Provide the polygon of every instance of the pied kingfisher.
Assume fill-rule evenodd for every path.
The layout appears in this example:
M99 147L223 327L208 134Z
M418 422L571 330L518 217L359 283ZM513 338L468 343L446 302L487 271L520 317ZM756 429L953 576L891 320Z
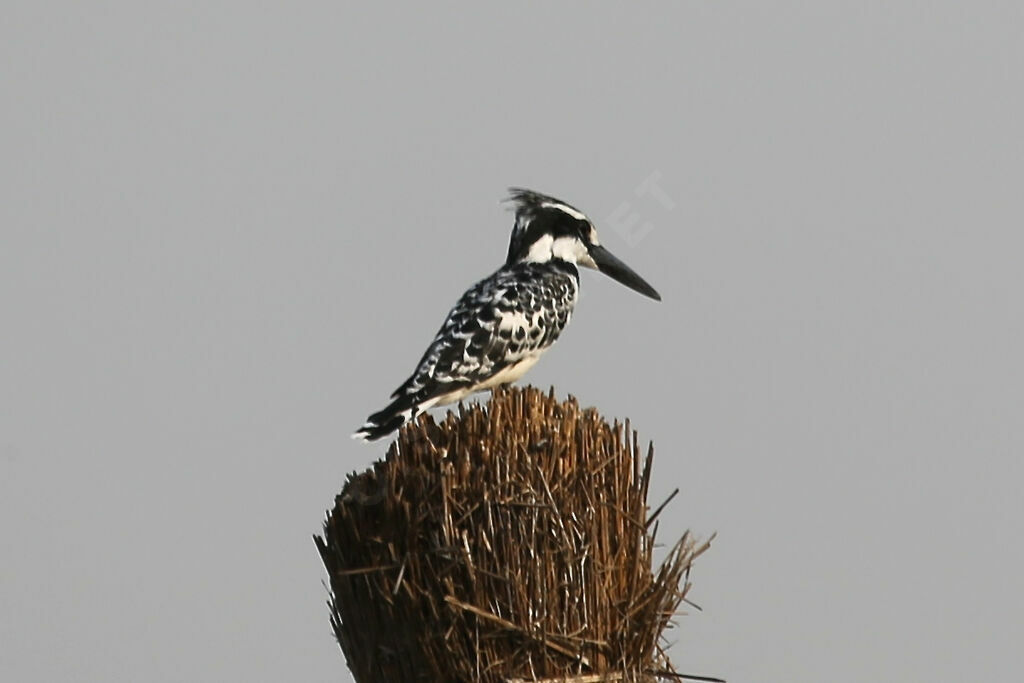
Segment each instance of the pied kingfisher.
M392 403L370 417L352 437L371 441L385 436L430 407L455 402L472 393L515 381L537 362L541 354L554 343L570 319L580 287L577 265L599 270L636 291L660 302L660 295L634 271L600 245L594 225L583 213L561 200L525 189L511 188L509 200L515 207L515 220L505 265L466 291L449 314L409 378L391 394Z

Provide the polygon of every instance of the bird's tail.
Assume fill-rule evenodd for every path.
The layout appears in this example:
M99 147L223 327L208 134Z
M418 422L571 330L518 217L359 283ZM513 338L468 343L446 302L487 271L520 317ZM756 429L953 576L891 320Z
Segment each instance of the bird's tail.
M400 396L382 410L369 416L364 424L351 436L355 439L360 439L366 441L373 441L381 438L397 430L404 424L414 418L435 402L436 399L423 401L421 397L415 394Z

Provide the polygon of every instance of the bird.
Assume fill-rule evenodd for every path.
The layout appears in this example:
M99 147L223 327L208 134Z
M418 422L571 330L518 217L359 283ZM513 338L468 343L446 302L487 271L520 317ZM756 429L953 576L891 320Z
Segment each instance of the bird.
M601 245L594 224L585 214L565 201L531 190L512 187L507 200L514 209L514 222L504 265L469 288L455 304L407 380L391 394L392 403L368 417L352 438L371 441L384 437L433 406L454 403L474 393L517 381L555 343L572 316L579 292L579 266L600 271L628 287L659 302L660 294L633 270Z

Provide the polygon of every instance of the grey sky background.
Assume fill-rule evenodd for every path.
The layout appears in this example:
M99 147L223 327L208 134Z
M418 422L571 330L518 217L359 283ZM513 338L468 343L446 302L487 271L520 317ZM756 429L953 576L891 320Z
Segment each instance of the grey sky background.
M383 450L347 438L406 376L459 293L502 263L512 222L497 202L511 184L562 196L595 219L604 243L661 291L660 305L588 271L573 324L525 380L596 405L607 417L628 417L657 450L655 503L678 485L683 492L663 516L663 536L720 534L691 576L702 613L681 617L672 652L681 670L755 682L1017 680L1024 623L1021 479L1024 322L1021 227L1024 10L1019 2L696 2L608 7L588 3L366 7L348 3L4 3L0 186L0 679L7 681L349 681L328 623L322 569L311 540L348 471L367 467Z

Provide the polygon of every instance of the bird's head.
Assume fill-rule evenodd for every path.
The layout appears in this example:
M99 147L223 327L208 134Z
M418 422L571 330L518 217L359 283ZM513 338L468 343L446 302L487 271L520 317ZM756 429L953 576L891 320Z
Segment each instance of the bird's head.
M601 245L594 225L582 212L562 200L524 189L511 187L509 199L515 210L515 223L510 242L506 264L525 262L543 263L558 260L597 270L642 294L659 301L662 297L645 280Z

